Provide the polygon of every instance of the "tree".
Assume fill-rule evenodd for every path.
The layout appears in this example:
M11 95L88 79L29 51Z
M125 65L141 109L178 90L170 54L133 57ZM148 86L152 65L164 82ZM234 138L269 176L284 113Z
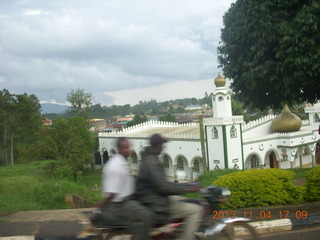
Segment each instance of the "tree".
M284 102L291 104L304 101L314 102L320 99L320 50L319 46L320 32L320 4L318 0L292 0L288 1L270 0L259 1L253 0L237 0L223 17L224 27L221 32L221 40L218 50L218 60L225 76L233 80L231 87L235 93L238 93L244 103L262 109L268 106L278 107Z
M175 115L171 114L167 114L159 117L159 121L170 122L177 122Z
M42 130L38 133L41 139L39 142L39 150L41 151L43 159L54 159L59 161L60 167L63 166L63 167L68 166L71 175L76 176L79 171L84 171L85 165L91 163L92 159L93 141L90 135L88 128L86 119L77 116L66 119L56 119L53 124L53 127L43 126Z
M127 126L127 127L136 125L147 121L147 117L143 115L142 116L137 114L135 116L134 114L133 120L128 122L126 126Z
M29 95L25 93L23 94L15 95L17 103L15 109L16 113L15 124L14 122L16 144L15 144L17 151L17 158L18 162L34 161L37 154L37 150L34 146L34 144L37 140L37 133L42 125L41 111L41 106L37 97L33 94Z
M66 100L72 105L67 109L68 112L73 113L79 116L83 117L88 120L91 116L92 99L92 95L90 93L86 93L85 94L84 89L76 88L78 89L71 89L71 92L67 94Z
M13 107L15 103L15 99L9 91L5 89L2 90L4 91L0 91L0 127L1 139L0 144L1 156L0 161L1 159L2 164L7 165L9 164L9 144L12 126L11 124L14 118ZM13 162L11 159L11 164L13 164Z
M4 89L3 91L0 91L0 131L1 139L0 143L1 151L1 159L3 163L7 164L11 163L13 165L17 160L24 161L25 155L31 156L33 150L31 146L36 140L36 133L42 124L40 111L41 107L38 98L33 94L29 95L25 93L23 94L11 94L8 90Z
M20 114L17 115L19 116L17 128L20 130L19 137L24 143L27 143L34 142L34 138L29 136L35 136L37 132L42 124L40 109L41 109L41 106L37 97L33 94L27 95L29 94L23 93L25 94L16 95L17 105L16 111Z

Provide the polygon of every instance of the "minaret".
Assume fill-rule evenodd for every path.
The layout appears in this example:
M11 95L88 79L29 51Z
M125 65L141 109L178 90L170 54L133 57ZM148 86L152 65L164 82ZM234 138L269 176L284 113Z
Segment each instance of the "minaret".
M212 96L213 117L230 117L232 116L231 97L231 92L225 87L226 81L219 73L217 78L213 81L216 86L216 89Z
M226 81L219 73L218 76L214 81L216 87L215 91L211 94L212 98L213 118L205 120L205 126L207 149L207 153L208 165L210 170L217 169L233 168L240 169L244 169L242 142L242 130L243 116L232 116L231 91L226 86Z

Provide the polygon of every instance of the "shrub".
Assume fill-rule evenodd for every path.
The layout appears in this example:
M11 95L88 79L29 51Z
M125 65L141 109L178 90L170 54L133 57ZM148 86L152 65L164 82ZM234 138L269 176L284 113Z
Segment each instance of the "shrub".
M59 166L59 164L57 160L44 160L46 161L41 161L40 164L39 164L42 169L48 174L52 176L56 170Z
M199 177L199 181L205 186L209 186L213 184L211 183L216 180L218 178L223 175L229 174L234 172L238 172L240 170L232 169L215 169L217 170L208 171L203 175Z
M212 182L216 180L220 176L228 174L239 171L240 170L232 169L217 169L215 170L207 171L204 175L200 176L198 180L201 184L203 186L208 186L212 185ZM203 196L199 193L188 193L184 194L185 197L193 199L198 199L202 197Z
M84 186L68 180L66 179L51 179L45 182L39 182L33 185L30 189L30 193L32 194L32 198L33 202L36 202L40 209L63 209L71 207L65 202L65 196L68 194L73 194L81 196L90 202L95 202L94 198L96 197L97 193L93 193ZM100 195L99 191L97 195Z
M73 167L76 165L74 165L68 160L59 160L61 161L55 160L46 160L41 162L40 167L48 174L55 177L60 178L64 178L69 180L80 181L84 175L82 170ZM88 171L87 169L86 174Z
M320 200L320 166L316 166L318 167L313 168L306 173L306 193L305 197L307 201L315 201Z
M224 204L223 208L231 209L235 209L247 207L262 207L276 205L297 204L303 202L303 198L304 188L295 186L294 185L292 180L295 173L289 170L273 169L252 169L250 170L240 171L219 177L219 178L212 184L229 188L231 191L231 196L228 203Z
M33 162L39 159L40 157L37 147L35 144L30 144L26 145L19 145L17 146L18 154L17 152L18 159L17 159L16 163L22 163Z

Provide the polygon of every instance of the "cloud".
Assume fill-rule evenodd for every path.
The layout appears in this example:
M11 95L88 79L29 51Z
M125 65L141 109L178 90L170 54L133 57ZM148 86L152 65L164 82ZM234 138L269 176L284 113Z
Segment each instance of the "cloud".
M82 88L86 91L98 96L104 96L103 92L108 92L107 102L119 98L114 94L122 90L137 89L161 86L167 84L184 81L199 81L213 77L217 73L216 50L219 39L223 13L230 7L231 0L219 2L207 0L182 0L172 1L166 0L160 1L140 0L136 1L124 0L94 0L89 2L84 0L44 1L20 0L22 1L0 1L0 60L2 64L0 68L0 81L1 87L6 88L15 93L27 92L36 94L40 100L64 102L67 93L73 88ZM137 96L144 100L144 94Z
M139 101L136 96L144 96L144 101L153 100L157 100L158 102L177 99L190 98L194 97L197 98L203 98L206 91L209 95L214 89L213 79L204 79L206 80L190 81L179 81L166 84L160 85L156 87L147 87L143 88L122 90L109 92L107 91L97 95L101 103L107 96L112 97L112 101L119 105L131 104L132 105L138 104ZM105 105L110 105L110 103L104 102ZM172 98L168 98L169 95ZM197 89L197 91L194 90Z

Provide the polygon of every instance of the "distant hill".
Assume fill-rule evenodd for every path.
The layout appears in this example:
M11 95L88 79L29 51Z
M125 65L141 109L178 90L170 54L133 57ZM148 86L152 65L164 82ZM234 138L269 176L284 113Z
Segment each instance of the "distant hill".
M68 107L69 106L57 104L45 103L41 103L42 110L42 114L49 113L61 113L65 111Z

